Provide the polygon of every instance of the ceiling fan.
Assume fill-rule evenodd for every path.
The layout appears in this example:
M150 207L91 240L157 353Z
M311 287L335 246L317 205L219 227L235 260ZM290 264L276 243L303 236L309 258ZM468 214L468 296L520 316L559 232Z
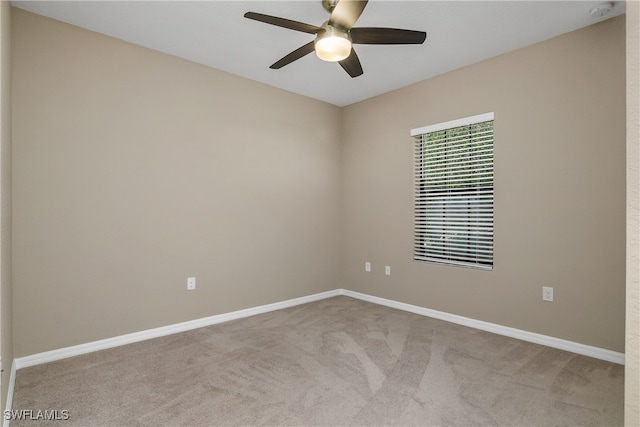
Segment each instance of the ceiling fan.
M362 65L351 44L391 45L398 44L422 44L426 38L426 32L392 28L364 27L353 27L367 4L368 0L361 1L355 0L322 0L322 5L330 14L329 19L320 26L303 23L283 18L252 12L245 13L244 17L250 19L285 28L315 35L315 39L288 54L270 66L271 69L279 69L301 58L315 50L317 56L324 61L333 62L338 62L345 71L353 78L363 74Z

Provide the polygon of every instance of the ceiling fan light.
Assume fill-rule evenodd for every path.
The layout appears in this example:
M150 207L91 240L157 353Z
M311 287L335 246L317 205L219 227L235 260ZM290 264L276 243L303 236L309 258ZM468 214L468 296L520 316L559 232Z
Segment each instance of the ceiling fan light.
M330 62L336 62L344 60L350 55L352 46L348 33L327 25L325 31L319 34L318 35L315 41L315 52L319 59Z

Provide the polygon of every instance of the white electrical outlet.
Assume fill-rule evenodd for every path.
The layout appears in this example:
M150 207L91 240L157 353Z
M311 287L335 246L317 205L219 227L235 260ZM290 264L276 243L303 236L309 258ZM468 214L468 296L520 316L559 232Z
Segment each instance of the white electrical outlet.
M552 302L554 299L553 291L553 287L544 286L543 289L543 293L542 298L544 301L548 301Z
M187 290L195 290L196 288L196 279L195 277L191 277L187 279Z
M390 276L391 272L391 267L389 266L385 266L385 275Z
M371 263L369 262L365 262L365 272L371 272Z

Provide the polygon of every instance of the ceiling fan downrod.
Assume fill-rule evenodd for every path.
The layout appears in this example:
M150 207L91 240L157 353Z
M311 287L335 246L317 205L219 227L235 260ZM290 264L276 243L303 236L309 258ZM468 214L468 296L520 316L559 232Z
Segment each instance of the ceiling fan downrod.
M322 5L325 10L330 13L333 12L333 11L337 4L339 0L322 0Z

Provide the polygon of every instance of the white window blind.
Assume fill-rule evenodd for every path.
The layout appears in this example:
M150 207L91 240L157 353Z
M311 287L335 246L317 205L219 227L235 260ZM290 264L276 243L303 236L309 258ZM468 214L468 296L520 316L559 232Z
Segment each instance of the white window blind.
M414 260L466 266L488 269L493 269L494 181L493 148L493 112L412 130L411 134L415 137L415 193Z

